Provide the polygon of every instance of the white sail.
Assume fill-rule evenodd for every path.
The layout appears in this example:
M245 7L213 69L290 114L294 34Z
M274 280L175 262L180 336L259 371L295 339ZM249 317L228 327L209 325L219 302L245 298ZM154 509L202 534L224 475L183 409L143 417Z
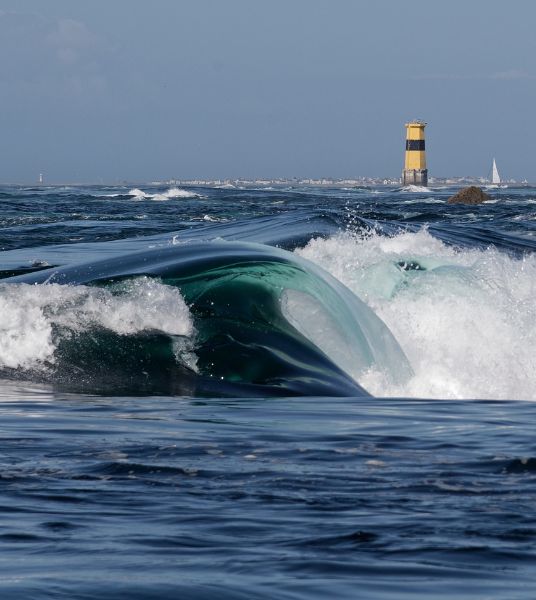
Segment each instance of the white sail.
M493 159L492 172L492 184L500 184L501 182L500 176L497 168L495 159Z

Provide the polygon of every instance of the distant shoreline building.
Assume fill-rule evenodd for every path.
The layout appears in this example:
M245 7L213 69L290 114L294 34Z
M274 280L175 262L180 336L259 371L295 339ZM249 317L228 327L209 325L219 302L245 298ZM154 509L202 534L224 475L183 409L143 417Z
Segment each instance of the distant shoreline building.
M406 130L406 145L404 169L402 173L402 185L416 185L427 186L428 182L428 172L426 164L425 141L424 131L426 123L420 120L414 120L405 124Z

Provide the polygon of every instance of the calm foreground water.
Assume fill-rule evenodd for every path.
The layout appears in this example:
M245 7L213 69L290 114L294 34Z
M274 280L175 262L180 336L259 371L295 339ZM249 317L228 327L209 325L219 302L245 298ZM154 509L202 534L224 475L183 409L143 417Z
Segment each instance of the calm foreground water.
M472 208L445 204L453 189L217 189L146 185L138 187L0 187L0 581L0 597L21 599L194 598L273 599L345 598L534 599L536 592L536 352L536 189L491 189L492 202Z

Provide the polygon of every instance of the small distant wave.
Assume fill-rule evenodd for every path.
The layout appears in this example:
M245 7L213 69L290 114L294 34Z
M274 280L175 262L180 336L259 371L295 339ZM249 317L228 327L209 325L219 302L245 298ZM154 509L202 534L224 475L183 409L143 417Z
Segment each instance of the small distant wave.
M208 222L226 222L227 220L226 218L222 217L214 216L206 214L203 217L203 221Z
M127 195L132 197L137 200L141 200L148 199L146 200L164 201L176 198L199 198L202 196L194 192L176 187L173 187L162 193L150 193L138 188L134 188L129 191Z
M395 191L399 191L403 193L428 193L433 191L429 188L424 186L412 185L407 185Z
M337 188L335 189L339 189L342 191L348 191L358 193L373 193L377 194L380 193L384 193L377 190L368 186L345 186L343 187Z
M444 199L432 197L428 197L426 198L421 198L404 200L402 204L423 204L421 203L430 204L443 204L447 201Z

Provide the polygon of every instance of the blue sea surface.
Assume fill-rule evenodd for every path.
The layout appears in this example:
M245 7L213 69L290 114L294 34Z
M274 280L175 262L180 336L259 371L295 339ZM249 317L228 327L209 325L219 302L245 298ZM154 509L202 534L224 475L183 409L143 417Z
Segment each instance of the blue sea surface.
M111 599L186 598L273 599L345 598L532 599L536 593L536 386L534 294L536 290L536 188L490 188L491 201L479 206L447 205L454 188L331 187L222 188L140 184L136 186L0 186L0 597L8 599Z

